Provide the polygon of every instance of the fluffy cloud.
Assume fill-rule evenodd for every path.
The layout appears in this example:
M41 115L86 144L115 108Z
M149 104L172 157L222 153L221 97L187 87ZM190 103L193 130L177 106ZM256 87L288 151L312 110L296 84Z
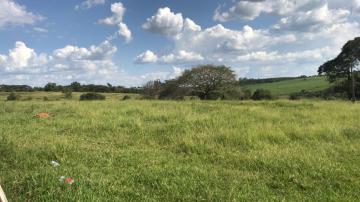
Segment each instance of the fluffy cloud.
M37 76L51 74L65 77L69 75L82 75L85 77L89 75L105 75L110 73L116 71L117 67L112 61L113 56L118 49L109 43L111 42L106 41L97 46L93 45L88 48L86 48L69 45L63 48L54 50L52 54L48 55L44 53L37 54L34 49L27 47L25 43L20 41L15 43L15 47L9 51L8 55L0 55L0 71L4 74L27 74Z
M174 54L173 53L166 55L165 55L160 58L160 62L165 63L184 63L199 62L204 60L203 56L200 54L193 52L188 52L184 50L180 50Z
M0 3L0 28L1 28L12 25L30 25L35 23L44 19L41 15L35 14L31 12L27 11L27 9L23 6L16 3L12 0L1 0Z
M184 22L184 20L181 13L176 14L169 9L171 8L166 7L164 8L159 8L156 14L153 16L147 19L147 21L142 26L144 29L149 31L155 33L168 36L172 36L177 34L181 32L183 28Z
M176 14L168 8L159 9L157 13L146 21L143 28L153 33L164 35L172 41L174 49L162 55L150 52L157 57L151 63L166 64L178 64L195 65L201 63L225 64L236 68L241 75L258 77L275 76L285 76L303 74L316 74L317 67L325 61L333 57L340 51L341 47L346 41L355 37L360 33L360 26L352 16L348 4L332 0L310 0L298 1L292 0L288 1L282 0L244 0L236 2L234 6L225 12L221 12L223 7L218 8L214 18L219 21L238 20L253 20L262 14L277 16L279 22L264 28L256 29L247 25L239 30L227 28L220 24L203 29L192 20L184 17L180 12ZM356 5L352 8L359 8L360 0L350 0L349 4Z
M188 52L184 50L181 50L175 53L172 53L158 57L156 54L149 50L148 50L143 53L142 53L135 58L135 63L142 64L152 63L169 64L182 64L195 62L199 62L204 60L203 56L194 52Z
M326 7L331 10L336 9L347 10L350 12L354 12L356 13L360 11L360 0L337 1L339 0L304 0L300 1L296 0L238 0L229 8L224 8L224 6L219 6L215 11L213 18L215 21L224 22L235 20L246 21L250 21L255 19L262 14L270 14L278 16L285 16L298 15L299 13L306 14L306 12L315 10Z
M100 5L105 3L105 0L87 0L83 1L80 5L76 5L75 8L76 10L83 9L89 9L97 5Z
M118 26L119 30L118 31L114 36L116 36L118 35L123 37L127 43L131 41L132 39L132 33L129 29L127 25L123 22L123 18L126 11L126 9L121 2L117 2L119 3L113 3L111 6L111 11L113 14L113 15L104 19L99 20L99 23L111 26Z
M110 60L112 57L115 52L116 54L117 48L107 41L104 42L97 46L93 45L88 48L82 48L75 46L69 45L61 49L57 49L53 51L53 56L56 58L70 60L90 60L94 61L98 60Z
M148 50L143 53L142 53L135 58L135 62L139 64L154 63L156 63L158 60L158 56L156 54L149 50Z
M99 24L100 23L108 25L116 25L122 22L126 9L121 2L117 2L119 3L113 3L111 6L111 11L113 14L113 16L105 18L106 19L99 20Z
M15 47L9 51L8 55L0 55L0 71L2 69L6 71L13 71L26 70L33 71L38 67L42 66L48 62L48 57L46 54L42 54L38 55L33 49L27 47L25 43L19 41L15 43Z
M345 22L350 14L350 11L342 9L337 9L329 10L328 5L326 4L321 7L316 9L305 12L299 12L287 17L282 18L279 23L274 26L274 28L282 31L286 30L295 31L308 32L312 32L317 31L326 27L333 24Z
M102 84L109 82L119 85L132 86L139 86L152 79L158 79L165 80L177 77L182 73L183 69L173 66L172 70L156 72L145 73L138 75L128 75L124 70L119 69L118 65L113 62L113 55L117 52L117 48L108 41L105 41L98 45L92 45L89 47L80 47L72 45L68 45L62 48L54 50L51 54L37 53L34 49L30 48L23 42L15 42L14 48L10 49L7 54L0 54L0 83L13 84L44 85L49 82L53 82L61 84L68 84L74 81L78 81L82 83L89 83Z

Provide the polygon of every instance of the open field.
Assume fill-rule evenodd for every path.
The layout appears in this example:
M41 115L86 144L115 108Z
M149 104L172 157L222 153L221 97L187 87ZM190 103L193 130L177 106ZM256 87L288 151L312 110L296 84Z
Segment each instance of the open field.
M274 96L287 96L291 94L292 93L300 92L301 90L305 90L310 92L314 92L324 90L330 87L330 85L328 81L327 81L325 77L310 77L306 78L299 78L288 80L276 82L268 83L255 84L243 86L241 86L252 91L253 92L257 89L263 89L270 90Z
M242 201L282 201L358 201L360 186L360 105L346 102L304 101L239 102L215 101L211 102L193 101L147 101L135 100L123 101L111 100L90 102L68 101L63 100L47 102L37 100L17 102L0 102L0 181L10 201ZM74 177L75 183L70 186L59 182L60 175ZM52 116L47 119L37 119L32 116L39 112L49 112ZM60 167L53 167L49 164L52 159L60 163Z

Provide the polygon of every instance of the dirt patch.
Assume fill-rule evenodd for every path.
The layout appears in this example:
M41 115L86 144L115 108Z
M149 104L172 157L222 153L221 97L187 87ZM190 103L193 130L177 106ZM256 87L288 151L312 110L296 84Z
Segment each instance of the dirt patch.
M42 113L39 113L33 116L36 118L49 118L50 116L50 114L45 112L40 112Z

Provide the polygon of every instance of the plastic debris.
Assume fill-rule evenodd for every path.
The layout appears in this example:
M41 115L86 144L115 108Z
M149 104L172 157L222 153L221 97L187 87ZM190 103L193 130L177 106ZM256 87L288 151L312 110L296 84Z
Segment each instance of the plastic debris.
M60 182L65 182L63 181L67 178L65 176L61 176L59 179Z
M70 185L74 183L74 180L71 178L69 177L65 179L65 183Z
M61 176L59 179L60 182L71 185L74 183L74 179L70 177Z
M55 162L54 160L50 162L53 167L57 167L61 165L56 161Z
M36 118L49 118L50 116L50 114L46 112L43 112L39 113L33 116Z
M3 202L8 202L8 201L3 190L1 186L0 187L0 201Z

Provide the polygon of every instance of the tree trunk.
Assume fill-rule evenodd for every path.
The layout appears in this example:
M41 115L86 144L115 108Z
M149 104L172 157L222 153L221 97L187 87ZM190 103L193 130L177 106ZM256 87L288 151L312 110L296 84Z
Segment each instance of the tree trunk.
M354 104L356 100L355 85L355 78L353 68L351 68L351 72L352 82L352 98L351 100Z

